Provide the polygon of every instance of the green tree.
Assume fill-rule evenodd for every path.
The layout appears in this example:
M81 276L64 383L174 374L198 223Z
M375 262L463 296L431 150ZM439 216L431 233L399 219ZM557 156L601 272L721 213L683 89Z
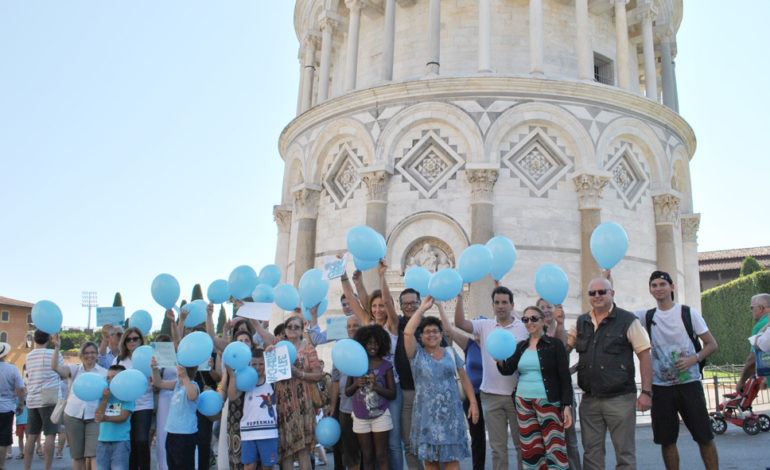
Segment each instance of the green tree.
M164 318L161 326L160 333L161 334L171 335L171 321L164 314Z
M192 292L191 300L196 300L203 299L203 296L202 289L200 284L195 284L195 285Z
M754 257L748 256L743 260L740 271L740 277L746 276L758 271L763 271L764 268Z
M226 322L226 312L224 308L224 305L220 305L220 309L217 323L216 330L217 335L222 336L223 336L223 332L224 326Z
M120 292L116 292L114 298L113 303L113 307L118 307L123 306L122 296L121 296Z

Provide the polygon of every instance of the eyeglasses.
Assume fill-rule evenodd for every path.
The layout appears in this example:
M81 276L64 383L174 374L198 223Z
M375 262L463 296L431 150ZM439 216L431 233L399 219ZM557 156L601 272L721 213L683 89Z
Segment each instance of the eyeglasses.
M436 334L436 335L441 333L441 331L437 329L430 329L426 330L423 330L422 334L429 334L431 335Z
M588 295L591 297L593 297L597 295L602 296L606 295L609 291L608 289L601 289L599 290L590 290L588 291Z
M127 337L126 340L127 344L129 342L136 342L141 341L141 338L137 336L133 336L135 337Z
M419 305L421 303L416 301L412 301L410 302L400 302L400 305L403 307L415 307Z
M300 330L302 327L298 325L289 325L285 327L285 329L290 330Z
M114 336L122 336L123 332L121 331L116 331L111 334Z
M536 323L537 322L540 320L540 317L536 316L531 316L533 317L522 317L521 320L524 324L526 324L530 322Z

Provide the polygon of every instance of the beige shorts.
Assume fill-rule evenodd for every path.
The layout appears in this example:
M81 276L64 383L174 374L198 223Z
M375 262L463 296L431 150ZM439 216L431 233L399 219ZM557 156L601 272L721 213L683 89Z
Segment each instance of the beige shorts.
M387 432L394 428L390 412L386 408L385 413L376 418L366 419L358 418L353 413L353 432L359 434L365 434L371 432Z

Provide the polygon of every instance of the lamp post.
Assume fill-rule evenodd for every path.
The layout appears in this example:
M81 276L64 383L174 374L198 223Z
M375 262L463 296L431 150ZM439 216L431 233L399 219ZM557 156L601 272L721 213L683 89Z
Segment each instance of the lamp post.
M98 306L97 299L97 292L91 291L82 291L82 307L88 307L88 320L87 325L86 332L90 334L91 308Z

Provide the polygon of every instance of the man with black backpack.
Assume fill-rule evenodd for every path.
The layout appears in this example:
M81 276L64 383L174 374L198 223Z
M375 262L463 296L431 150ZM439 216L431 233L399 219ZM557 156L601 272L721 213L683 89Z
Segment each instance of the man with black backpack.
M679 469L679 456L676 444L678 436L680 415L699 448L706 470L718 469L718 455L711 428L701 378L701 369L707 357L717 350L717 342L709 331L701 314L691 307L674 302L674 284L670 275L662 271L654 271L649 278L649 289L657 304L657 308L635 311L636 315L649 334L652 347L653 380L651 413L654 442L662 446L662 455L666 470Z

